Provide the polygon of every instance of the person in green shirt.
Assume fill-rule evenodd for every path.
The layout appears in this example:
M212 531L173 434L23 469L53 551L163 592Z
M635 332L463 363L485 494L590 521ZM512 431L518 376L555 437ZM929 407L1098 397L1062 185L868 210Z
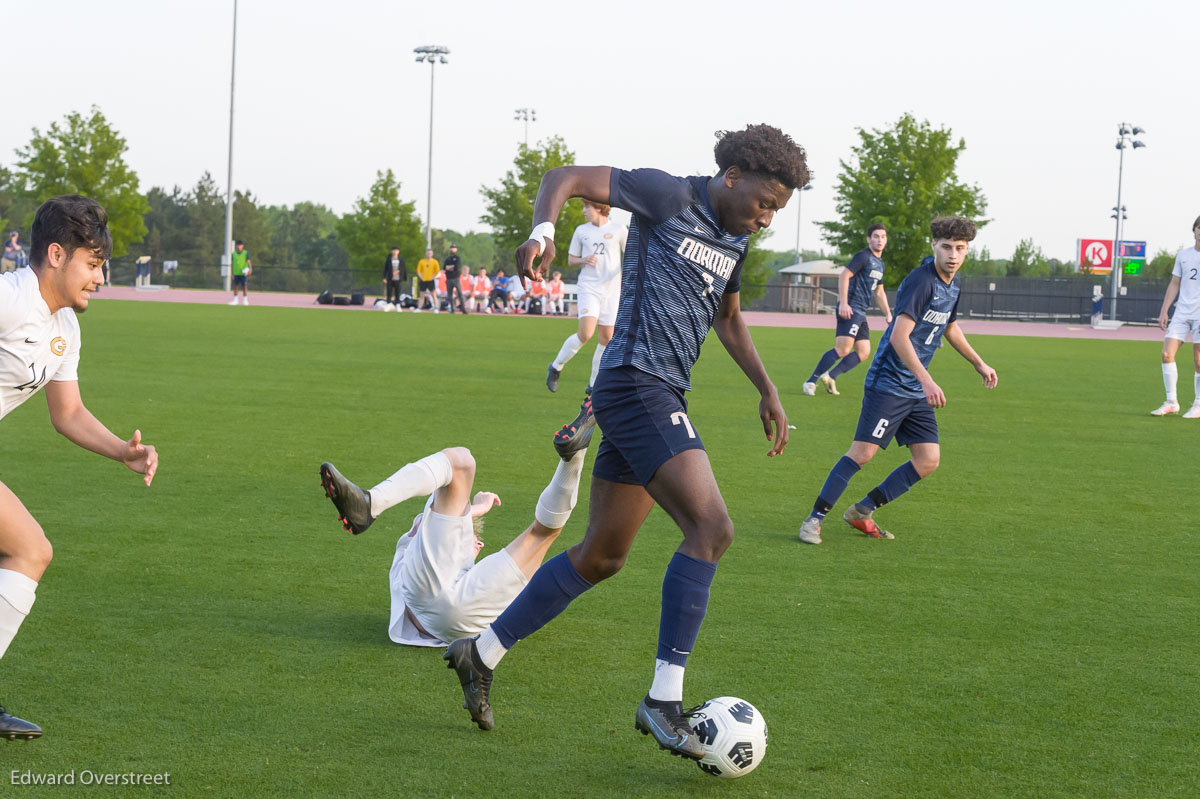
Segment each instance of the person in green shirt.
M232 305L238 305L238 290L240 286L242 294L242 305L248 305L247 286L247 279L252 272L251 259L243 241L239 240L235 242L235 250L232 254L232 279L233 299L227 304Z

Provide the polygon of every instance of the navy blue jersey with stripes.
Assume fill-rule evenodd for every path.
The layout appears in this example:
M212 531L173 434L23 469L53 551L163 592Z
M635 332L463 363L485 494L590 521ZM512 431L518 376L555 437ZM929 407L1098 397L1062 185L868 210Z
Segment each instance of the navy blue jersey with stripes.
M851 273L848 291L849 304L854 312L864 314L869 310L874 300L876 290L882 280L884 272L884 265L881 259L874 255L868 247L855 254L847 266Z
M613 337L604 354L600 368L631 365L685 391L690 389L690 373L725 293L740 291L740 276L749 237L735 236L723 231L707 196L708 177L677 177L655 169L620 170L611 169L609 204L633 213L622 269L621 297Z
M909 338L922 365L927 368L938 347L946 327L955 320L960 288L957 273L948 285L938 274L933 257L929 256L903 280L898 290L893 321L882 338L876 355L864 382L866 388L900 397L920 398L924 396L919 381L903 363L890 342L896 321L903 314L913 319L916 324Z

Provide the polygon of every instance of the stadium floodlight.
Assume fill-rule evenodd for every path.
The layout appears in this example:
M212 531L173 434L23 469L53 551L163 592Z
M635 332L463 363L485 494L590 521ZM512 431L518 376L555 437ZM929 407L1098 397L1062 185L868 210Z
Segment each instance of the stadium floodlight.
M797 264L802 262L800 241L801 229L801 201L804 191L810 191L814 186L810 183L797 190L797 223L796 238L795 255Z
M236 72L236 46L237 0L233 2L233 21L231 55L229 134L227 169L227 185L224 235L225 239L221 271L224 290L228 292L231 288L233 238L232 233L233 192L232 188L233 180L234 103L234 92Z
M1118 128L1118 139L1115 146L1120 152L1119 163L1117 203L1110 218L1115 220L1112 262L1112 292L1110 310L1110 319L1117 320L1117 298L1120 294L1122 269L1120 256L1122 227L1127 218L1126 208L1121 202L1123 174L1123 159L1128 140L1131 135L1140 135L1146 131L1142 128L1122 122ZM1132 149L1145 148L1145 144L1138 139L1129 142Z
M528 127L530 121L537 121L536 110L532 108L524 107L515 109L514 121L524 121L524 136L525 146L528 147Z
M434 110L434 77L435 67L437 63L448 64L447 56L451 50L445 46L435 45L416 47L413 52L417 54L416 63L427 62L430 66L430 96L429 141L427 187L426 240L427 248L431 247L431 211L432 177L433 126Z

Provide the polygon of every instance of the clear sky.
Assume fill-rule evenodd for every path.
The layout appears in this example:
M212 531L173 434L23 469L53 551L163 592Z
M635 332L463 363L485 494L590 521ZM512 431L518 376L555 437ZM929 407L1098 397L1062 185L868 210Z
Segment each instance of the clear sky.
M513 109L535 107L530 140L561 134L582 163L659 167L679 174L712 173L712 132L762 121L779 126L807 148L815 178L802 206L801 246L822 246L814 221L834 218L832 185L861 128L885 128L907 111L966 139L958 175L985 190L991 220L976 242L1007 258L1021 238L1031 237L1050 257L1071 258L1077 237L1112 238L1118 174L1117 127L1122 120L1145 128L1145 149L1126 151L1123 202L1129 209L1125 238L1148 240L1151 251L1191 244L1190 224L1200 213L1200 105L1196 101L1200 12L1194 4L1151 0L1135 3L1012 0L1005 4L924 1L813 3L780 0L557 2L239 0L233 184L268 204L321 203L342 214L366 193L378 169L393 168L424 219L431 68L414 62L413 47L436 43L450 48L449 64L436 66L432 217L435 227L482 230L480 184L495 185L510 165L524 133ZM206 169L225 186L233 0L107 0L6 0L2 34L5 71L11 91L0 128L0 163L10 164L32 131L96 104L129 142L127 157L143 187L192 186ZM777 218L768 248L791 249L796 241L796 199Z

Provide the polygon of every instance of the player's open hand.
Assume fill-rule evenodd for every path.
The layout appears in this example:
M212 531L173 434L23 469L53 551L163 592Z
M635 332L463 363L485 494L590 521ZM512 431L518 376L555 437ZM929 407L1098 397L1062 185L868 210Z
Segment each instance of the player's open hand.
M788 442L789 434L787 416L779 400L777 392L773 389L769 393L764 395L760 401L759 409L760 417L767 440L773 442L771 449L767 452L768 457L773 457L783 452Z
M528 280L540 281L543 276L543 266L547 268L553 263L556 253L553 241L543 237L540 258L538 254L539 250L539 243L531 238L518 247L516 251L516 271L523 288L528 288Z
M472 501L470 511L472 518L484 515L494 507L502 505L500 498L495 493L482 491L476 494Z
M943 407L948 403L945 395L941 388L931 379L922 383L922 388L926 399L929 405L934 408L939 408Z
M150 486L156 471L158 463L158 455L154 446L141 444L141 431L136 429L131 439L126 442L128 449L122 454L121 461L125 463L128 468L144 476L144 482L146 486Z
M984 387L990 389L995 388L997 384L998 380L996 371L985 363L981 363L975 368L982 378Z

